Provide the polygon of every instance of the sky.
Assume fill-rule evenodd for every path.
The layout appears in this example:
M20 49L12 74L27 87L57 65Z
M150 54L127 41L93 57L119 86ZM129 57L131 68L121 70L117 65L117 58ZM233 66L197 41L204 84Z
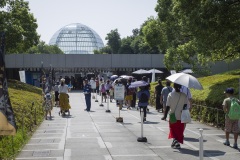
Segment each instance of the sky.
M157 15L154 9L157 4L157 0L27 0L29 4L30 11L34 16L37 20L38 27L37 31L40 36L40 39L44 41L48 44L51 38L58 30L67 25L73 23L80 23L85 25L97 32L102 39L105 45L107 43L105 39L107 35L111 30L118 29L121 38L123 38L132 35L132 30L139 27L146 21L148 17L152 16L156 17Z

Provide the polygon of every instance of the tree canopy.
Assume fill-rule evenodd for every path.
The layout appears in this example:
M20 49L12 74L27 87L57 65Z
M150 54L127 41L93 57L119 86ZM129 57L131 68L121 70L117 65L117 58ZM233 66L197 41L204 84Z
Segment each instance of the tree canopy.
M173 69L181 68L184 63L190 64L193 68L197 68L200 65L208 64L209 62L234 60L240 58L240 0L198 0L194 1L182 0L158 0L158 3L155 9L158 13L158 19L152 21L146 26L145 33L145 37L150 46L157 45L159 49L163 51L166 50L165 60L165 64L169 69ZM157 44L156 45L156 41L161 43ZM155 37L154 35L159 35Z
M64 54L64 52L56 45L46 45L45 42L41 41L37 46L34 46L27 50L26 53L33 54Z
M0 32L5 32L6 34L6 53L23 53L31 47L38 44L40 36L38 35L36 30L38 26L34 17L29 8L28 3L23 0L1 0L0 3Z

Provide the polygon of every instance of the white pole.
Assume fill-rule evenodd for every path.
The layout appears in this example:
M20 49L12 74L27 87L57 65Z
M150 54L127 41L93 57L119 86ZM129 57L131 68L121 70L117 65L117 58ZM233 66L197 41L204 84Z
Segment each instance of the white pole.
M203 137L202 132L203 134L203 129L199 129L200 134L199 141L199 159L202 160L203 160L203 154L204 156L203 151L204 153L203 148Z
M96 91L96 97L94 98L96 98L95 102L98 102L97 95L97 89Z
M109 110L109 96L107 94L107 110Z
M104 106L103 103L103 94L101 94L101 102L100 106Z
M143 108L141 106L140 110L141 116L141 138L143 138Z

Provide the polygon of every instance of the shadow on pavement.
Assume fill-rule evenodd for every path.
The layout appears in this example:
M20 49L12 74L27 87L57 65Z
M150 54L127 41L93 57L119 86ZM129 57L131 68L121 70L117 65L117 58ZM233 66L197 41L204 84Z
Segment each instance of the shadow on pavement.
M227 153L222 151L216 150L204 150L205 155L203 156L205 157L209 157L209 156L210 155L212 157L221 156L226 154ZM179 152L183 154L184 154L195 155L193 156L199 157L199 151L195 150L193 150L185 148L180 148L182 149L178 149ZM209 154L209 155L206 155L208 154ZM176 151L177 153L177 150Z
M199 142L199 139L197 138L184 137L184 141L195 142ZM207 142L207 140L203 140L203 142Z

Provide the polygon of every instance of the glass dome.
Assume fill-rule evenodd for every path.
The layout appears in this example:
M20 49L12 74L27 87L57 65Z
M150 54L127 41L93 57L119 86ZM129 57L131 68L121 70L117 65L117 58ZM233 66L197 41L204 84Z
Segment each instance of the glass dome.
M87 26L79 23L73 23L75 24L70 24L62 28L55 33L52 37L49 43L49 45L56 45L66 54L93 54L93 51L96 50L100 49L105 46L104 45L102 40L98 34L93 30Z

